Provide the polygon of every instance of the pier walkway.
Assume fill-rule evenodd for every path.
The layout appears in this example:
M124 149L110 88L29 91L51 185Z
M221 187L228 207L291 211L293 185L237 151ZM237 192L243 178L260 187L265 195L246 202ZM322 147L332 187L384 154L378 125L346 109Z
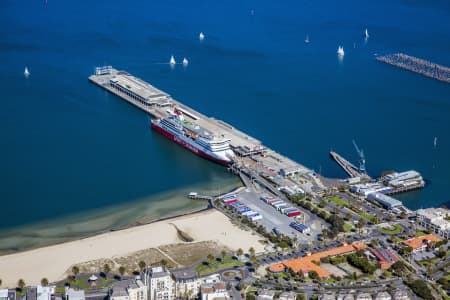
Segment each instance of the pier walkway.
M380 56L376 57L376 60L404 69L420 74L424 76L448 83L450 83L450 68L425 60L411 56L401 53L397 53L395 54Z
M341 156L337 153L336 152L330 151L330 155L347 174L352 178L359 177L367 176L368 175L359 172L358 168Z
M240 131L223 121L213 118L208 117L181 103L174 99L168 94L156 88L150 84L124 71L119 71L109 66L97 69L94 75L89 76L89 80L147 113L153 116L161 118L168 116L168 111L175 107L179 110L183 112L185 116L200 126L211 132L218 134L223 138L231 139L230 145L234 151L243 156L261 152L264 148L260 141Z

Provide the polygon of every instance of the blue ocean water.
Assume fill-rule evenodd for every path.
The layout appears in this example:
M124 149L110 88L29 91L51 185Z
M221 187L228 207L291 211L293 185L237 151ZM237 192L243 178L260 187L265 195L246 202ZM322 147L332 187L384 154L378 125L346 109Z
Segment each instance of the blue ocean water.
M87 81L95 66L109 64L143 78L183 102L207 114L223 119L259 139L272 148L330 177L345 177L343 173L327 156L330 148L356 162L357 156L351 142L354 138L365 151L369 173L375 177L385 170L418 169L431 183L423 190L398 196L408 207L415 208L440 205L449 201L450 165L450 85L407 72L375 61L374 55L400 51L450 66L450 2L442 0L382 0L375 2L350 0L338 1L155 1L44 1L5 0L0 2L0 86L2 90L0 116L0 196L3 214L0 220L0 228L7 228L121 204L169 190L203 183L220 185L233 179L224 168L196 157L149 130L149 117ZM180 61L185 56L191 61L187 69L179 66L172 70L166 63L172 54ZM342 62L335 56L338 45L344 46L346 54ZM371 35L367 42L363 38L363 30L367 27ZM27 79L22 75L26 65L32 75ZM201 30L207 35L203 43L197 39ZM307 33L312 43L303 43ZM438 138L437 148L433 146L434 137Z

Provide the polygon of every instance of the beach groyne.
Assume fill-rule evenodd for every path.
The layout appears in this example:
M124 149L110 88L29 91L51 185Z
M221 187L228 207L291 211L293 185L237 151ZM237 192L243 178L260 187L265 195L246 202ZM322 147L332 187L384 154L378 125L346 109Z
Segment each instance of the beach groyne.
M450 68L422 59L415 57L402 53L397 53L381 56L377 56L376 60L422 75L431 78L448 83L450 83Z

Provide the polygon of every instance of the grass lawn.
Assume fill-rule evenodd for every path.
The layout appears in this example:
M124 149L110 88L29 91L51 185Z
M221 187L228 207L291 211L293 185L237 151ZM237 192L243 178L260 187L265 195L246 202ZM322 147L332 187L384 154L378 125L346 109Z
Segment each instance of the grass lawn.
M387 234L391 234L393 235L401 233L403 231L401 226L397 224L395 224L393 229L383 228L379 228L379 230L383 233Z
M245 265L244 264L244 263L237 260L235 260L231 257L225 257L224 261L225 262L213 260L215 261L209 261L209 264L207 265L202 264L202 263L196 266L195 269L200 275L203 275L215 272L221 269L226 268Z
M331 196L326 198L327 199L333 202L337 205L344 207L347 207L348 206L347 202L346 202L341 198L337 196Z
M353 228L354 227L350 224L346 222L345 221L343 227L346 232L348 232L352 230Z
M416 231L415 234L416 237L418 237L426 235L426 233L422 231Z
M376 218L374 217L376 216L373 216L367 213L362 211L358 211L357 213L364 219L367 221L374 223Z

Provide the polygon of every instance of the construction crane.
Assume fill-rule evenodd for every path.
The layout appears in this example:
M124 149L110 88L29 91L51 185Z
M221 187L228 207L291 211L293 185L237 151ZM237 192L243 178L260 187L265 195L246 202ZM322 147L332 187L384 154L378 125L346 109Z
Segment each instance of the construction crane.
M365 157L363 149L359 149L358 145L356 144L355 140L352 140L353 144L358 154L359 158L359 172L366 174L365 159Z

